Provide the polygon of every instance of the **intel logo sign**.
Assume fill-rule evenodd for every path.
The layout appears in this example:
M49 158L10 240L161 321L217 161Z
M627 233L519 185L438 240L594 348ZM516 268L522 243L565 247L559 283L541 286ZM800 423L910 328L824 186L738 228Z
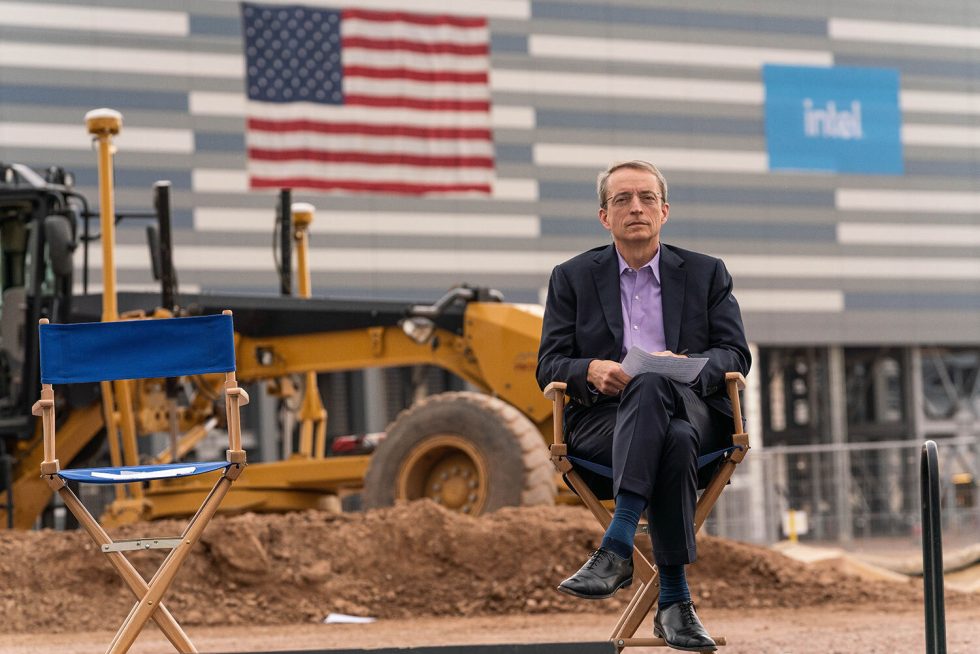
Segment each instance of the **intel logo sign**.
M804 131L807 137L814 138L826 138L850 140L863 138L861 118L861 102L856 100L851 103L849 110L838 109L834 101L828 101L822 108L815 107L812 99L806 97L803 101L803 113Z
M899 105L899 77L897 71L888 69L841 67L825 68L769 65L762 68L766 94L765 105L766 136L770 170L813 170L848 173L902 174L903 156L901 140L901 115Z

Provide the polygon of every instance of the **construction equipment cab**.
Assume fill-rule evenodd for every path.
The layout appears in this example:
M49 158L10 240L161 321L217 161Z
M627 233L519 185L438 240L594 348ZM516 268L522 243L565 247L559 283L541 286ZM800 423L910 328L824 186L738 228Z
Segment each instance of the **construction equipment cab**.
M77 227L81 212L85 210L83 198L72 190L72 177L57 167L49 168L44 176L23 164L0 164L0 436L7 451L15 449L14 441L30 438L34 433L35 424L30 409L39 385L36 324L42 316L64 323L69 317L73 278L73 251L77 242Z

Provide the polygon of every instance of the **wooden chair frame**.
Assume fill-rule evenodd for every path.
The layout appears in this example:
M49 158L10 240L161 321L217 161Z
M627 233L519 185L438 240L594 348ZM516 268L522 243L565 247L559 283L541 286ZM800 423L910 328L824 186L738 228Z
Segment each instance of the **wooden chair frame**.
M188 654L198 651L182 628L162 602L184 561L210 521L233 483L246 467L246 454L241 445L240 408L250 402L247 392L238 386L235 371L225 373L225 407L227 418L229 442L226 458L229 464L179 536L171 539L142 539L114 541L59 475L61 469L56 454L54 391L52 384L42 384L41 397L33 406L32 413L42 418L44 457L41 467L41 474L105 555L137 600L131 611L118 630L107 651L111 654L126 654L148 621L153 620L179 653ZM152 548L173 548L149 581L145 580L122 552ZM48 324L48 319L41 319L40 324Z
M644 553L634 545L634 581L640 580L636 591L617 622L610 637L618 651L631 646L667 646L662 638L634 638L641 623L657 602L659 591L658 572L656 567ZM695 534L699 531L732 476L736 467L743 459L749 448L749 435L744 431L739 391L745 389L745 380L741 373L729 372L725 376L727 390L733 408L733 445L737 447L721 463L697 502L695 512ZM563 436L563 418L567 385L563 382L552 382L544 390L545 397L553 402L554 441L551 447L551 460L557 471L563 475L569 484L604 529L608 528L612 518L612 512L602 504L577 472L567 457L568 452ZM726 644L725 637L713 637L719 647Z

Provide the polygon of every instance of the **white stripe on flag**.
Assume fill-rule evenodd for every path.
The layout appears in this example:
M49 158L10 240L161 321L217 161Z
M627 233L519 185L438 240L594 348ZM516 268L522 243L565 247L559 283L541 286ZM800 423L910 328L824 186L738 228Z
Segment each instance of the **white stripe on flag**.
M358 107L354 110L348 107L310 103L291 103L287 104L246 101L248 115L273 120L295 120L306 119L328 123L353 123L383 126L390 125L406 125L424 127L483 128L490 127L490 118L487 112L422 111L407 109L375 107Z
M429 100L452 99L489 101L490 95L487 84L472 84L445 82L425 82L402 79L377 79L344 75L343 84L345 94L351 94L381 96L401 96Z
M436 25L420 25L406 22L380 23L376 20L365 19L360 17L348 17L343 19L341 33L346 37L365 37L385 40L392 39L427 42L441 42L465 45L484 45L488 43L489 35L486 26L472 27L463 27L446 24Z
M370 180L372 182L398 182L442 184L459 183L488 184L493 180L493 170L489 168L472 168L461 166L451 168L386 164L324 163L308 161L280 161L270 162L259 160L251 160L249 167L249 174L254 177L276 179L303 178L313 177L319 179L338 181Z
M486 140L465 140L457 139L449 140L380 136L350 135L324 135L307 132L268 132L253 130L247 133L247 146L252 147L273 150L307 149L324 152L359 152L379 154L406 154L420 156L466 156L493 157L494 151L493 144Z
M484 56L458 56L453 54L435 53L427 54L398 50L372 50L360 48L349 48L344 50L344 66L364 66L386 68L406 68L425 71L476 72L486 71L489 66L489 58Z
M359 107L353 108L334 105L321 105L313 103L291 103L287 104L247 101L246 105L249 115L273 120L291 120L306 119L328 123L352 123L378 125L406 125L426 127L480 128L489 126L489 116L487 112L420 111L408 109L369 107Z

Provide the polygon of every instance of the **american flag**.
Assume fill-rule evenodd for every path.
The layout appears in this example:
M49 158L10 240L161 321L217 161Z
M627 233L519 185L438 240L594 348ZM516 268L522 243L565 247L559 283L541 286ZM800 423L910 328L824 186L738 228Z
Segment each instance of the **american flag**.
M490 125L489 38L487 18L354 9L329 9L298 6L269 6L242 3L248 105L246 138L249 180L252 189L286 187L349 193L370 192L409 195L490 194L494 177L494 152Z

